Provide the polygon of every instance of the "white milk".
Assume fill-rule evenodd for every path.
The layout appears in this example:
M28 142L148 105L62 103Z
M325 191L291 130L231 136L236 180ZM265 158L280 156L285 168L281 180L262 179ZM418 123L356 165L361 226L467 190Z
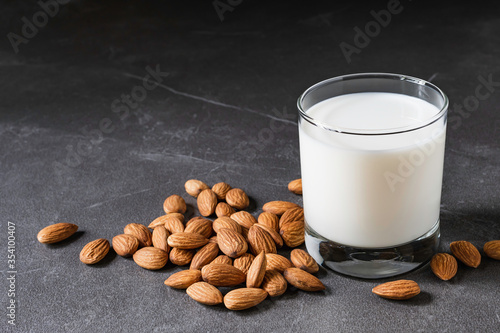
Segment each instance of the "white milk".
M306 222L316 233L332 241L355 247L388 247L402 244L414 240L427 232L435 225L439 218L445 136L445 125L441 119L426 127L399 134L381 135L350 135L327 130L313 125L302 119L299 128L304 207ZM392 93L356 93L331 98L312 106L306 113L316 121L331 127L358 130L384 130L406 126L419 127L439 112L435 106L418 98Z

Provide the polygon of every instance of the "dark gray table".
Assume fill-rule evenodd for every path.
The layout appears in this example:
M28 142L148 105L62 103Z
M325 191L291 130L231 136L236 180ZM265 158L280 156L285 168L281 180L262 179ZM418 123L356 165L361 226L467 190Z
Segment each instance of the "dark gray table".
M42 9L38 4L4 4L1 15L3 40L0 46L0 183L1 305L2 309L1 330L24 332L220 332L298 332L302 331L363 332L498 332L500 328L500 262L485 258L477 270L460 265L458 275L448 283L438 280L427 267L403 276L421 284L422 294L407 302L388 301L371 294L371 288L380 282L348 278L328 271L319 274L328 291L314 294L291 290L281 297L264 301L255 309L233 313L222 306L208 307L196 303L184 293L162 285L167 276L179 269L171 266L156 272L144 270L129 260L111 255L94 267L80 263L77 256L85 243L97 238L113 238L130 221L147 224L162 213L162 201L172 193L182 194L192 206L196 202L184 192L183 183L193 177L211 184L224 180L247 191L253 201L251 212L258 215L263 203L276 199L302 201L286 189L287 182L300 176L295 100L312 83L341 74L373 71L403 73L434 81L451 99L442 202L442 251L448 251L449 242L465 238L480 248L486 241L500 238L500 144L500 24L498 3L465 4L452 2L428 6L416 1L357 3L302 2L298 4L243 1L217 2L220 16L211 1L194 3L127 1L76 1L48 9L53 17L38 14ZM36 242L37 230L49 224L68 221L80 225L80 233L60 245L46 246ZM15 223L15 296L9 297L8 222ZM16 300L16 327L9 326L6 314L10 299ZM393 12L380 25L371 13L389 9ZM142 89L145 76L162 82L157 86ZM355 35L369 26L369 41ZM34 15L39 28L29 30ZM340 45L350 51L346 59ZM487 88L482 81L494 81Z

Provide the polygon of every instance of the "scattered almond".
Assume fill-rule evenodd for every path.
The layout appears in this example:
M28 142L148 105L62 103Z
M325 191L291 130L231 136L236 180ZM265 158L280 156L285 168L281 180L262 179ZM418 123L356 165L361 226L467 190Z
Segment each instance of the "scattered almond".
M279 296L286 292L287 286L287 282L283 275L277 271L273 270L266 270L261 287L263 289L268 292L269 296L274 297Z
M481 261L481 256L477 248L471 243L467 241L455 241L450 244L451 251L456 258L466 265L470 267L477 268Z
M223 216L218 218L213 222L213 228L216 233L218 233L220 229L225 228L233 230L238 233L241 233L242 229L242 228L236 221L231 218L227 216Z
M260 227L253 225L249 230L247 239L252 252L255 256L261 252L268 253L276 253L277 251L275 242L271 236Z
M121 234L116 236L112 240L112 245L115 252L119 255L125 257L129 257L133 255L137 250L139 246L139 241L135 236L127 234Z
M139 242L139 246L142 247L152 246L152 235L148 228L145 226L141 224L135 223L129 223L131 224L127 224L124 228L124 232L125 234L129 234L137 238Z
M37 235L37 238L40 243L51 244L56 243L68 238L74 234L78 230L78 226L74 224L68 223L57 223L48 226L40 230Z
M188 265L191 261L193 258L195 254L195 250L187 250L176 248L171 248L169 256L169 260L174 264L180 266Z
M224 303L227 308L231 310L244 310L252 307L257 305L263 301L267 297L268 293L264 290L259 288L240 288L228 292L224 298Z
M187 288L186 292L191 298L200 303L207 305L215 305L219 304L223 302L223 297L221 292L217 288L210 284L205 282L196 282Z
M234 286L242 283L246 280L246 275L240 270L233 266L225 264L211 264L203 267L201 270L203 280L215 286L226 287Z
M133 256L134 262L141 267L150 270L157 270L163 268L166 264L168 260L168 254L164 251L158 248L152 247L143 247L135 252Z
M290 257L291 261L295 267L299 268L307 272L312 274L317 272L319 271L319 267L314 258L305 251L301 249L295 249L291 251Z
M287 246L293 248L299 246L304 243L305 239L304 221L295 221L286 224L280 230L280 234L284 241Z
M287 268L284 272L284 278L292 285L302 290L307 291L320 291L325 289L325 287L321 281L316 277L309 273L303 270L298 268L293 267L291 268Z
M163 206L165 213L180 213L184 214L185 213L187 208L186 205L185 200L180 196L175 194L166 198L166 199Z
M500 240L495 240L485 243L485 244L483 248L484 253L489 257L496 260L500 260Z
M154 229L152 235L152 243L153 247L158 248L164 251L168 254L170 250L169 246L167 242L167 238L169 237L169 233L164 226L159 226L155 228Z
M272 201L265 204L264 203L263 210L265 212L269 212L279 216L280 216L287 211L286 210L296 207L298 207L298 205L294 203L285 201Z
M195 269L199 270L204 266L210 263L218 256L219 250L217 243L208 243L198 251L194 256L191 262L190 269Z
M280 248L283 246L283 240L279 233L272 228L269 227L265 225L259 224L261 223L256 223L255 226L260 228L265 232L269 234L276 244L277 247Z
M178 217L172 214L168 214L167 216L166 214L164 226L170 234L184 232L185 227L182 220Z
M232 265L233 263L232 259L226 255L220 255L214 259L210 264L214 263L225 264Z
M452 255L445 253L438 253L434 255L430 263L431 270L440 279L445 281L449 280L455 276L457 272L458 266L456 259Z
M151 222L148 226L148 228L153 229L157 227L158 226L164 226L168 219L175 218L179 219L181 223L181 225L184 220L184 215L180 213L171 213L164 215L157 218Z
M215 213L217 217L227 216L231 216L235 211L232 207L225 202L219 202L216 207Z
M187 224L184 231L186 232L197 233L201 235L206 238L210 238L213 232L212 223L212 221L207 219L202 218L192 221L193 222Z
M420 293L420 289L418 285L415 281L409 280L396 280L398 281L387 282L379 285L373 288L372 292L381 297L394 300L404 300L412 298Z
M95 264L101 260L106 256L109 251L110 247L109 241L101 238L102 239L97 239L86 244L83 248L80 253L80 261L86 264Z
M244 253L244 254L234 260L233 266L237 268L243 272L243 273L248 274L249 269L252 264L254 259L255 259L255 256L249 253Z
M202 280L201 275L201 271L196 269L188 269L175 273L171 275L165 280L164 284L170 287L177 289L185 289L193 284Z
M228 184L224 182L222 182L215 184L212 188L212 190L216 195L219 200L224 200L226 199L226 195L229 190L231 190L231 186Z
M260 254L256 256L251 265L247 273L246 282L247 288L259 288L262 283L266 270L266 259L265 252L261 252Z
M217 237L217 242L221 251L228 256L232 258L236 258L247 252L248 248L248 244L242 235L234 230L225 228L220 228Z
M296 221L304 221L304 212L303 208L299 207L296 207L286 210L279 220L279 229L283 228L286 224Z
M205 237L197 233L181 232L183 233L175 233L169 236L167 240L169 246L176 248L183 249L195 249L203 246L208 243L208 239Z
M208 185L201 181L200 180L190 179L185 184L185 189L188 194L196 198L198 197L199 193L206 189L209 189Z
M288 259L283 256L278 254L268 253L266 254L267 264L266 269L269 270L275 270L281 273L282 273L288 268L293 267L292 263Z
M277 215L268 212L264 212L259 215L258 219L258 223L262 225L265 225L273 229L278 232L279 232L279 219Z
M288 184L288 189L293 193L300 195L302 194L302 179L299 178L292 181Z
M207 217L213 214L214 214L217 204L217 197L215 193L210 189L206 189L201 192L198 196L197 201L198 209L201 215Z
M232 207L240 210L244 209L248 207L250 202L248 197L246 193L242 190L238 188L236 188L229 190L226 194L226 202Z

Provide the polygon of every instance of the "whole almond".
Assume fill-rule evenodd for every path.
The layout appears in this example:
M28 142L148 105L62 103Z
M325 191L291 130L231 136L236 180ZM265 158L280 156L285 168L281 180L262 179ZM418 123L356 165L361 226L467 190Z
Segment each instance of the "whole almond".
M196 216L194 217L193 217L188 221L185 223L185 227L187 227L191 224L199 220L209 220L202 216Z
M500 260L500 240L495 240L485 243L485 244L483 248L484 253L489 257L496 260Z
M302 182L301 178L291 181L288 185L288 189L293 193L300 195L302 194Z
M217 235L215 235L210 238L209 239L209 243L214 243L218 244Z
M215 286L228 287L237 285L242 283L246 280L246 275L240 270L233 266L225 264L211 264L203 267L201 270L203 280Z
M269 296L274 297L282 295L286 291L287 287L287 282L285 278L284 278L282 274L275 270L266 270L263 281L261 285L261 288L268 292Z
M196 233L180 232L182 233L175 233L169 236L167 240L169 246L176 248L188 250L189 249L195 249L203 246L208 243L208 239L200 234Z
M187 208L186 205L185 200L180 196L175 194L166 198L166 199L163 206L165 213L180 213L184 214L185 213Z
M210 264L214 263L225 264L232 265L233 263L232 259L229 257L225 255L220 255L214 259Z
M125 234L129 234L136 237L138 239L140 248L141 247L145 247L153 245L152 244L152 235L148 228L145 226L141 224L135 223L129 223L131 224L127 224L124 228L124 232Z
M233 266L237 268L243 272L243 273L248 274L248 271L255 258L255 256L249 253L244 253L244 254L234 260Z
M456 258L466 265L470 267L477 268L481 261L481 256L477 248L471 243L467 241L455 241L450 244L451 251Z
M261 223L257 223L254 225L260 228L264 231L268 233L274 241L275 242L277 247L280 248L283 246L283 240L279 233L272 228L269 227L265 225L259 224Z
M262 225L265 225L273 229L278 232L279 232L279 219L277 215L268 212L264 212L259 215L258 219L258 223Z
M438 253L434 255L430 263L431 269L436 276L442 280L446 281L449 280L455 276L457 272L458 266L456 259L452 255L445 253Z
M275 270L281 273L282 273L288 268L293 267L292 263L286 258L284 256L277 254L267 253L266 256L267 264L266 269L269 270Z
M264 252L262 252L256 256L251 265L248 271L246 280L246 284L247 288L259 288L262 283L266 270L266 257Z
M186 225L184 232L198 233L206 238L210 238L213 232L212 221L207 219L201 218L203 219L198 219Z
M257 305L263 301L267 297L268 293L264 290L259 288L239 288L231 291L226 294L224 298L224 303L227 308L231 310L244 310L252 307Z
M68 223L55 223L57 224L50 225L40 230L37 235L37 238L40 243L50 244L59 242L70 237L78 230L78 226L74 224Z
M198 209L201 215L207 217L213 214L214 214L217 204L217 197L215 193L210 189L205 189L207 190L204 190L198 195L197 202Z
M208 243L198 251L194 256L191 262L190 269L195 269L199 270L204 266L210 263L218 256L219 250L217 243Z
M148 228L153 229L161 225L161 226L165 226L165 224L168 219L175 218L179 219L181 223L181 225L184 219L184 215L179 213L170 213L165 215L164 215L157 218L151 222L148 226Z
M226 202L232 207L237 209L242 210L248 207L250 202L248 197L246 193L242 190L238 188L233 188L226 193Z
M281 229L285 225L294 221L304 221L304 213L303 208L299 207L296 207L286 210L279 220L279 228Z
M225 228L221 228L218 232L217 237L217 242L221 251L228 256L232 258L236 258L240 256L248 250L248 245L246 241L242 235L235 231L230 229Z
M325 289L325 287L321 281L317 278L311 274L303 270L298 268L293 267L291 268L287 268L284 272L284 278L292 285L302 290L307 291L320 291Z
M186 270L180 271L171 275L165 280L164 284L170 287L177 289L186 289L191 285L202 280L201 275L201 270L196 270L190 269Z
M411 280L396 280L398 281L387 282L379 285L373 288L372 292L381 297L394 300L405 300L414 297L420 293L420 289L417 283Z
M112 245L115 252L119 255L125 257L129 257L133 255L137 250L139 246L139 241L135 236L127 234L121 234L116 236L112 240Z
M169 233L164 226L159 226L155 228L154 229L152 233L152 245L156 248L158 248L164 251L168 254L170 250L167 240L169 236Z
M280 235L282 236L283 240L287 246L293 248L298 246L304 243L305 239L304 221L295 221L285 224L280 230Z
M157 270L163 268L166 264L168 260L168 254L164 251L158 248L152 247L145 247L138 250L134 253L133 258L134 262L141 267L150 270Z
M195 254L195 250L187 250L175 248L172 248L170 251L169 258L172 263L179 266L183 266L189 264L192 260Z
M83 248L80 253L80 261L86 264L94 264L98 262L104 258L109 251L110 247L109 241L101 238L102 239L97 239L86 244Z
M250 247L253 254L256 255L263 251L263 252L268 253L276 253L277 251L275 242L271 236L261 228L257 226L253 226L249 229L248 236L248 242Z
M230 190L231 190L231 186L228 184L224 182L222 182L215 184L212 188L212 190L216 195L219 200L225 200L227 192Z
M206 189L209 189L208 185L201 181L200 180L190 179L185 184L185 189L188 194L196 198L198 197L199 193Z
M227 216L223 216L218 218L213 222L213 229L217 234L220 229L224 228L233 230L241 234L242 228L236 221L231 218Z
M240 211L231 215L231 219L232 219L238 223L238 224L244 228L249 229L253 224L257 223L257 220L251 214L246 211Z
M187 288L186 292L191 298L200 303L207 305L215 305L219 304L223 302L223 297L221 292L217 288L210 284L202 281L203 282L197 282L193 284Z
M227 216L231 216L235 211L232 207L225 202L219 202L216 207L215 213L217 217Z
M184 228L183 220L173 214L168 214L167 216L166 214L164 226L170 234L184 232L185 226Z
M305 251L301 249L295 249L291 251L290 257L291 261L295 267L299 268L307 272L312 274L317 272L319 271L319 267L314 258Z
M266 203L263 207L263 211L272 213L278 216L281 216L287 210L296 207L300 207L296 204L291 202L283 201L273 201Z

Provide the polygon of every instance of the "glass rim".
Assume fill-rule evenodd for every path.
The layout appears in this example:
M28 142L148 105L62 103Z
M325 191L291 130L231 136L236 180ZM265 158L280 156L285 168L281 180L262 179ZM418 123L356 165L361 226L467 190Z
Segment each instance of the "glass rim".
M380 73L375 72L371 73L358 73L339 76L327 79L319 82L311 86L300 95L297 101L297 106L300 117L312 124L326 130L343 134L356 135L381 135L398 134L412 131L429 126L438 120L446 114L449 104L448 98L440 88L428 81L418 78L406 75L389 73ZM304 100L308 94L321 87L331 83L362 78L379 78L406 81L415 84L429 87L437 92L443 99L444 104L438 112L421 123L414 125L410 125L384 129L373 129L367 130L341 127L328 125L317 120L306 112L302 106Z

